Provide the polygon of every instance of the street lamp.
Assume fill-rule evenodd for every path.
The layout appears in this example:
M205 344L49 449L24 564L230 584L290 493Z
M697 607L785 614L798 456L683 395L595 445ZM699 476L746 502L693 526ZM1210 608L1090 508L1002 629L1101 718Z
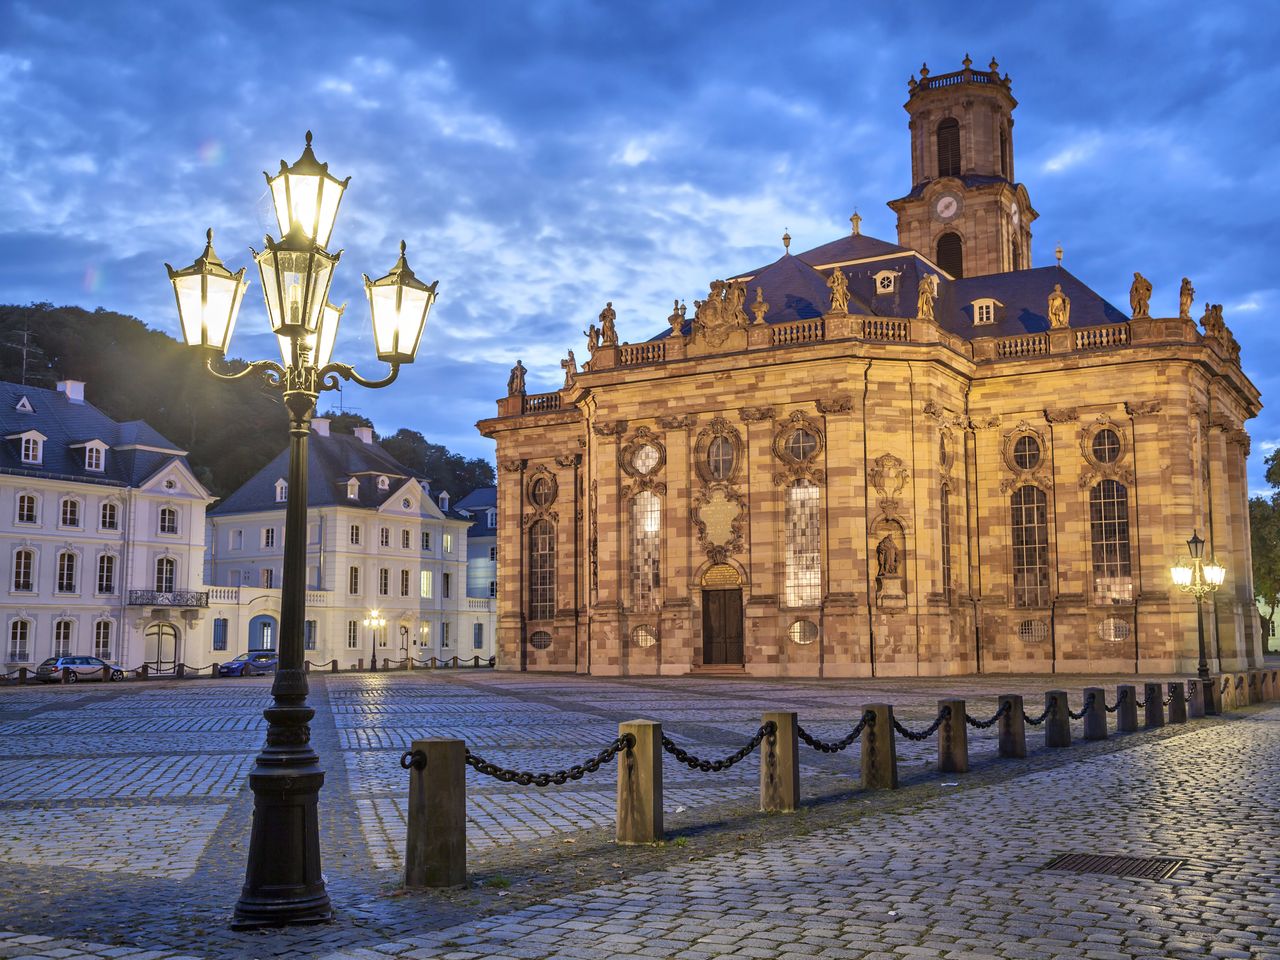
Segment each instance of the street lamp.
M376 671L377 645L378 631L386 626L386 620L377 609L372 609L363 621L365 629L370 630L371 648L370 671Z
M409 627L402 623L399 628L402 644L401 650L402 654L402 659L405 664L405 668L409 669L411 665L409 658Z
M327 251L338 207L349 181L336 179L314 158L309 131L301 158L290 167L283 162L277 176L266 175L282 239L266 238L263 252L252 251L261 278L270 326L280 345L282 361L258 360L231 374L218 371L214 362L224 359L247 284L243 268L233 275L214 254L210 229L204 251L190 267L177 270L166 264L186 342L204 352L208 371L228 381L256 374L281 393L290 419L289 464L282 578L280 663L272 687L273 705L263 712L268 724L266 743L248 779L254 794L254 813L245 882L231 926L238 929L322 922L334 914L321 871L317 810L318 796L324 775L310 740L307 678L303 670L306 568L308 439L319 393L339 388L339 378L371 388L385 387L397 378L401 364L412 363L438 285L420 283L406 263L404 243L392 272L376 281L365 280L369 298L378 356L390 364L389 374L379 380L364 379L349 365L330 361L344 307L335 307L328 298L334 270L342 254Z
M1187 541L1189 557L1181 559L1171 567L1171 576L1176 586L1183 592L1192 594L1196 600L1199 653L1198 675L1201 681L1207 681L1210 676L1206 654L1205 637L1201 605L1204 597L1216 591L1225 580L1226 568L1211 557L1207 562L1203 557L1205 542L1193 530L1193 537Z

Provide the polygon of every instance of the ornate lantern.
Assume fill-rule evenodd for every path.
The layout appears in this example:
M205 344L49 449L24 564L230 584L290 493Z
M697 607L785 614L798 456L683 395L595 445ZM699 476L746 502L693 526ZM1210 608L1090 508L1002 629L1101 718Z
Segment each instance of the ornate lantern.
M279 172L274 178L264 171L272 196L281 235L286 236L295 230L300 230L303 236L322 247L328 245L341 200L350 178L339 181L328 172L328 165L317 161L311 146L312 134L307 130L304 150L298 161L288 167L282 159Z
M365 290L370 304L377 357L382 361L395 364L409 364L414 360L429 311L436 297L438 280L428 286L416 278L405 257L406 245L402 240L400 247L400 257L387 275L375 281L364 275Z
M214 251L212 244L213 231L209 228L205 250L190 267L178 270L165 263L175 293L180 321L188 345L209 349L225 355L248 282L244 277L244 267L233 275L223 264Z

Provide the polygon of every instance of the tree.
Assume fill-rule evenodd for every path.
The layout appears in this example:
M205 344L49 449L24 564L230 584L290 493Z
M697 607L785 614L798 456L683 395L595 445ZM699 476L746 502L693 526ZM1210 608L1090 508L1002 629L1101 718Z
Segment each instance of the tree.
M458 498L479 487L495 486L494 468L486 461L478 458L464 458L441 445L428 442L419 431L402 428L380 442L384 450L414 473L431 481L433 494L445 490Z
M1270 497L1252 497L1249 502L1254 589L1256 600L1265 605L1269 613L1263 617L1265 645L1269 652L1275 652L1275 643L1271 640L1280 601L1280 450L1270 454L1264 461L1266 468L1265 476L1274 491Z
M335 412L330 410L325 412L320 417L330 419L330 433L353 434L356 427L373 427L372 421L368 418L352 412ZM375 429L373 436L375 442L379 442L379 437Z

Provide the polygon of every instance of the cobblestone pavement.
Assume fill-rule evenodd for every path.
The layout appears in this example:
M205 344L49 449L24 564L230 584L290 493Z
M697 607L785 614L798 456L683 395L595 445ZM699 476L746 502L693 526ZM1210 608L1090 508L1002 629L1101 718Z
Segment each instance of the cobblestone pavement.
M842 681L679 678L618 680L461 671L387 675L314 675L314 740L328 775L322 797L322 844L329 889L339 913L334 924L265 933L231 933L225 924L240 885L253 800L244 779L263 734L268 680L170 681L69 688L0 688L0 928L0 957L320 957L329 958L616 957L906 958L1279 958L1280 708L1253 707L1227 717L1050 751L1030 727L1026 761L996 760L993 734L970 729L971 774L937 775L935 742L897 741L905 790L871 795L856 789L857 747L832 757L801 747L805 811L790 817L756 813L757 758L715 775L693 771L666 758L667 845L619 849L612 844L613 774L608 768L577 783L540 790L467 774L472 890L424 893L399 890L407 778L396 759L414 737L456 735L493 762L541 771L583 760L615 737L620 720L660 719L670 737L698 756L723 757L752 736L765 709L795 709L806 729L827 740L844 735L867 702L890 702L907 727L924 728L944 696L965 696L971 716L990 717L998 692L1022 692L1034 716L1047 688L1066 689L1078 709L1082 686L1133 682L1133 678L1001 677ZM1139 880L1045 871L1053 856L1075 851L1186 859L1168 881Z

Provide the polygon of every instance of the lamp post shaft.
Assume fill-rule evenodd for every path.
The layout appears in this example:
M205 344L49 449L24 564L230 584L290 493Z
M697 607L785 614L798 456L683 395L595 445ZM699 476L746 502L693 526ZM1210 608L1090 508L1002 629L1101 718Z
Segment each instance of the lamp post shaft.
M1210 674L1207 660L1204 628L1202 610L1202 594L1196 593L1196 605L1199 651L1198 675L1201 681L1208 681Z
M283 395L290 418L289 466L281 592L281 636L279 664L272 687L273 705L263 712L268 724L267 741L248 779L254 794L254 813L245 882L231 923L235 929L323 922L333 917L321 870L317 804L324 775L310 740L309 722L315 713L307 704L308 682L303 668L305 627L308 441L317 393L290 382ZM299 365L288 370L289 380L306 378L308 371Z

